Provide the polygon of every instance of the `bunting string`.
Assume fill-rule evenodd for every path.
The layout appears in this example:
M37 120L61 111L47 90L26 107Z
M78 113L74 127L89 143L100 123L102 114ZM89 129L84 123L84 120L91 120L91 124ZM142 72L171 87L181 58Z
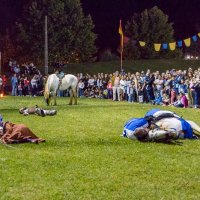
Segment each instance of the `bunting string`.
M172 51L176 50L177 46L179 48L183 47L183 43L186 47L190 47L193 41L194 42L198 42L196 41L200 40L200 33L196 33L198 34L194 35L191 37L181 40L168 43L164 42L166 43L154 43L154 50L158 52L163 49L164 50L170 49ZM147 42L143 41L139 41L139 45L142 47L145 47L147 44Z

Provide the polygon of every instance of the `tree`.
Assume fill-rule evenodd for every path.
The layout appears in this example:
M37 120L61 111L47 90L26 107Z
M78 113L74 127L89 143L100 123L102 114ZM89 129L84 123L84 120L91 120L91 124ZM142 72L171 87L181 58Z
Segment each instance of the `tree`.
M29 58L29 60L32 59L40 61L43 59L44 47L44 19L46 14L48 17L48 38L49 54L50 62L53 61L58 60L66 62L82 62L89 61L96 52L96 48L94 44L97 35L92 32L92 30L94 27L93 22L90 15L85 17L79 0L32 0L26 7L22 18L17 24L18 32L17 36L21 54Z
M166 51L168 50L157 52L155 52L154 47L154 43L167 43L175 41L173 36L174 34L173 24L168 22L168 16L163 13L159 8L156 6L149 10L145 9L140 15L136 14L132 17L130 21L128 21L125 28L125 32L128 37L130 37L130 41L126 48L125 49L125 56L127 56L127 58L154 58L170 55L172 54ZM138 43L132 41L144 41L146 42L146 46L142 48L138 44Z
M5 33L1 35L0 36L0 45L1 49L0 50L2 53L2 57L3 63L7 62L10 59L15 57L17 52L16 51L16 47L13 40L13 36L11 32L12 32L7 29Z

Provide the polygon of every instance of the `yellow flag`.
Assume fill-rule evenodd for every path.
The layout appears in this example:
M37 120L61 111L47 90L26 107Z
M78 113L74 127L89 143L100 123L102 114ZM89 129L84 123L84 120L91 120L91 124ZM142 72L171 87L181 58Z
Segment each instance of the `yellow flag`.
M176 42L171 42L173 43L169 43L169 47L171 51L172 49L172 51L176 49Z
M191 38L188 38L184 40L185 45L186 47L190 47L191 43Z
M120 20L118 33L119 33L121 37L120 42L121 53L123 50L124 40L124 36L122 26L122 21Z
M162 44L154 44L154 47L155 51L160 51L161 45Z
M199 38L200 37L200 33L198 33Z
M146 45L146 42L142 41L139 41L140 46L143 47Z

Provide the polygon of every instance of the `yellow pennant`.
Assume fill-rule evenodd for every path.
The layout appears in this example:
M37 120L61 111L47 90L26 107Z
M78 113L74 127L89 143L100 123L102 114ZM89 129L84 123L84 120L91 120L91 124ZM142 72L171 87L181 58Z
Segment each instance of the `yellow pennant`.
M142 41L139 41L140 46L143 47L146 45L146 42Z
M185 45L186 47L190 47L191 43L191 38L188 38L184 40Z
M160 51L161 45L162 44L154 44L154 47L155 51L158 51L156 52Z
M172 42L174 43L169 43L169 47L171 51L172 49L172 51L176 49L176 42Z

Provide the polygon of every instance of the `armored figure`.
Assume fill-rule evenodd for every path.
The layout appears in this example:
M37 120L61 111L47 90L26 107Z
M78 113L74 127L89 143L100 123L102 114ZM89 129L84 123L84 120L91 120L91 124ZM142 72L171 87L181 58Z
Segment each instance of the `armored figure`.
M31 108L23 107L19 109L19 113L24 115L25 116L32 114L35 114L43 117L47 115L48 115L52 116L57 114L57 111L55 110L45 110L41 108L36 105L35 107L29 107Z

